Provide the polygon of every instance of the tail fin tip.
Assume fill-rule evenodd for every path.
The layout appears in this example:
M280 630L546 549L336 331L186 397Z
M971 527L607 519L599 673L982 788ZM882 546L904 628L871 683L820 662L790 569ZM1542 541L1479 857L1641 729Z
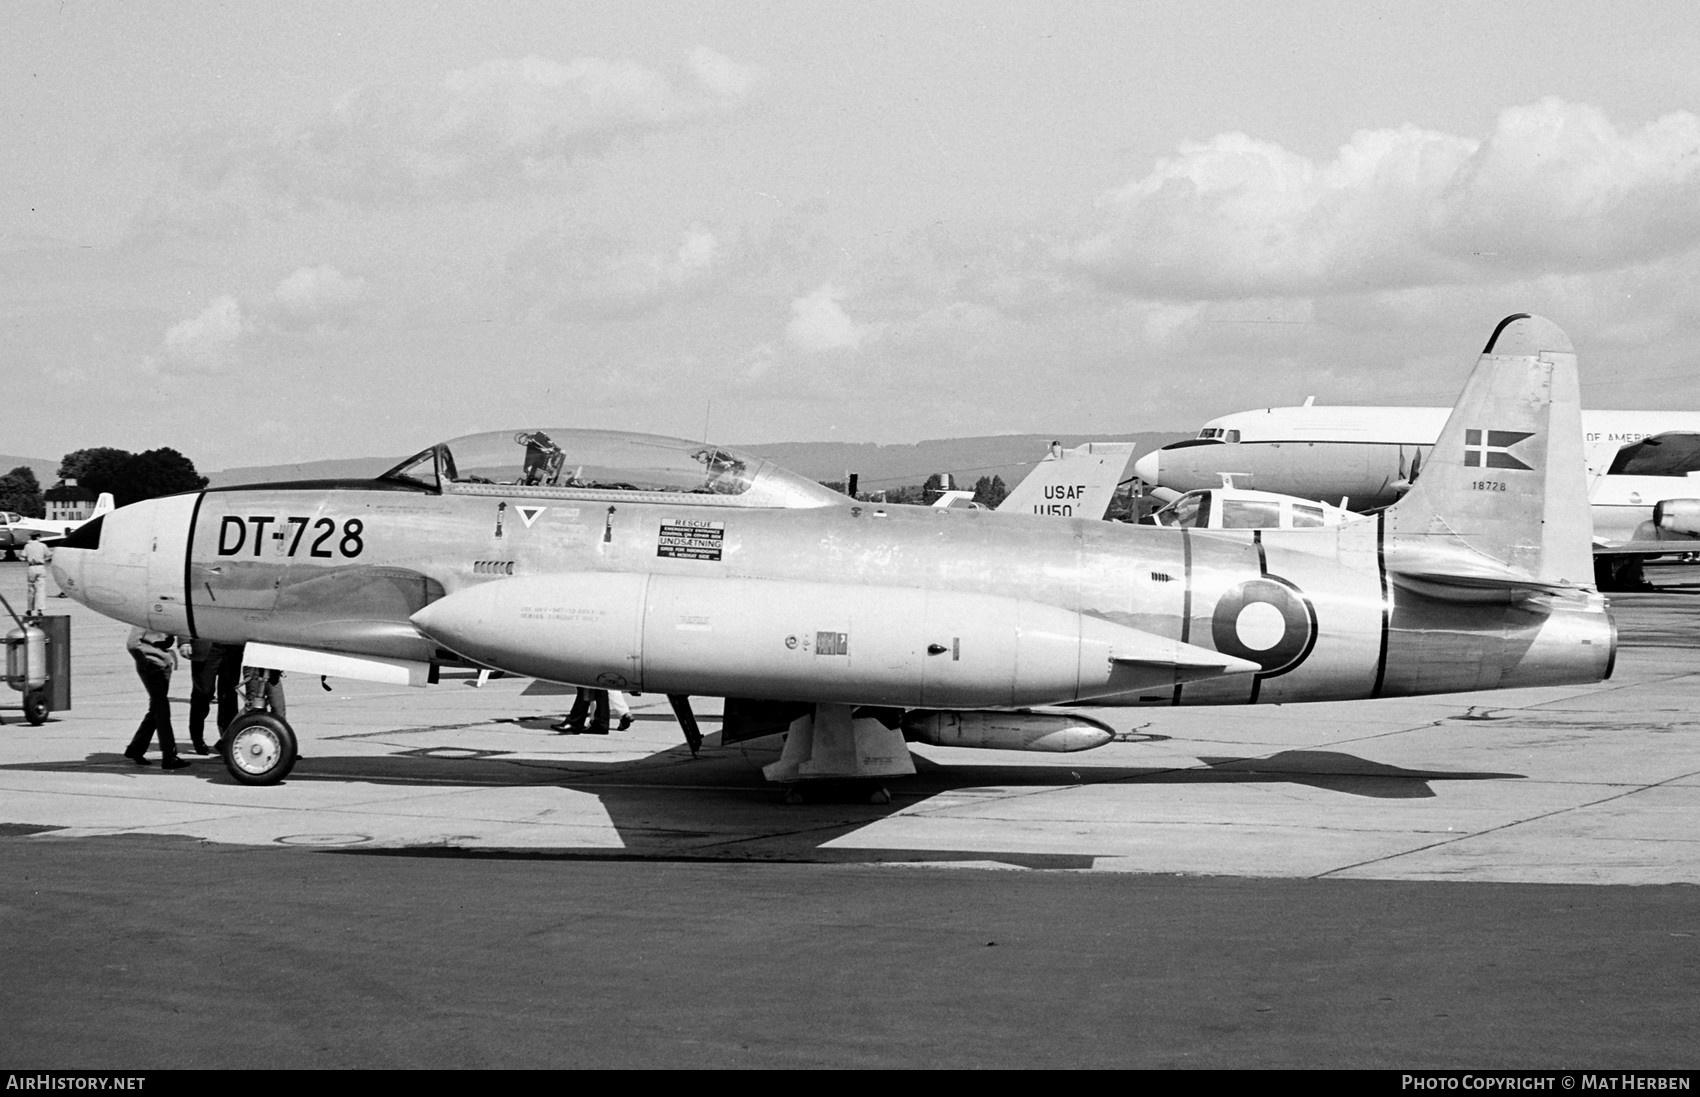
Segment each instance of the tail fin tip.
M1574 347L1565 332L1554 323L1543 317L1520 313L1508 316L1499 323L1490 337L1482 353L1486 355L1536 357L1543 353L1574 353Z

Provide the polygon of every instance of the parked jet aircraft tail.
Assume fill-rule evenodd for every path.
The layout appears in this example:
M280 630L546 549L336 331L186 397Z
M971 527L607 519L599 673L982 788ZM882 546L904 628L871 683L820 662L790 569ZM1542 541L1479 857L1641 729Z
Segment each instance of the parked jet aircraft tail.
M1104 518L1135 447L1133 443L1091 442L1066 450L1053 441L1048 453L996 508L1001 512L1047 515L1098 520Z
M1592 585L1593 567L1587 531L1591 528L1575 353L1567 336L1550 321L1521 314L1506 318L1493 333L1413 487L1386 512L1386 567L1396 583L1435 597L1482 601Z
M88 519L54 521L45 519L21 518L6 522L6 531L18 545L31 538L38 538L49 543L57 542L88 523L114 510L115 501L111 493L101 493Z

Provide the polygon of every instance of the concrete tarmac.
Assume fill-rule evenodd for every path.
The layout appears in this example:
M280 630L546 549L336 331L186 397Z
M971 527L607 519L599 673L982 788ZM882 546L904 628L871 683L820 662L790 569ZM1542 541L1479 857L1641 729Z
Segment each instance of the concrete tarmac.
M634 697L635 727L604 738L551 733L570 696L520 680L452 678L425 690L286 678L304 758L282 786L240 787L213 757L177 773L135 766L120 754L146 704L116 624L62 599L48 610L73 616L73 707L36 728L22 723L18 693L0 695L0 1067L598 1065L1057 1065L1694 1067L1700 1058L1689 1020L1700 973L1700 737L1690 711L1700 660L1693 650L1700 572L1652 568L1659 592L1613 598L1622 643L1614 677L1602 685L1327 705L1113 712L1127 742L1064 758L915 747L923 772L891 784L892 804L784 803L736 747L690 756L663 697ZM0 593L21 604L23 566L0 564ZM187 673L178 673L178 737L186 744Z

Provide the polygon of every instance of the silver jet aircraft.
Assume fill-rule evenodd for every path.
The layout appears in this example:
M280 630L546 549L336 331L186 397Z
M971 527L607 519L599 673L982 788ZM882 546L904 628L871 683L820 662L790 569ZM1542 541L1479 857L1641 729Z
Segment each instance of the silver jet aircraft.
M373 481L297 483L211 490L131 504L77 531L54 555L55 578L74 599L128 623L246 646L248 665L424 685L439 665L468 663L558 682L667 694L695 748L691 695L725 697L723 742L788 731L769 780L878 780L915 771L905 740L986 748L1068 750L1100 745L1114 732L1076 706L1281 703L1592 682L1610 675L1616 635L1592 579L1575 358L1565 333L1543 319L1515 315L1496 328L1416 487L1375 519L1318 529L1202 531L982 511L862 504L746 454L684 441L607 431L537 430L470 436L428 448ZM225 730L226 764L240 782L280 781L296 760L295 731L269 713L247 712Z

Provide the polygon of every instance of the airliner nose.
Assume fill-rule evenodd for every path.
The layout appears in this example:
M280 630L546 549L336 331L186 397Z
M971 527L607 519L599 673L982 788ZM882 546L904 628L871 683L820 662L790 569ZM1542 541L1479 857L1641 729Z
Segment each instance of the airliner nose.
M1135 461L1133 465L1134 474L1141 480L1149 485L1155 485L1159 483L1159 451L1154 450Z

